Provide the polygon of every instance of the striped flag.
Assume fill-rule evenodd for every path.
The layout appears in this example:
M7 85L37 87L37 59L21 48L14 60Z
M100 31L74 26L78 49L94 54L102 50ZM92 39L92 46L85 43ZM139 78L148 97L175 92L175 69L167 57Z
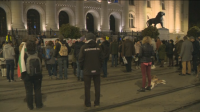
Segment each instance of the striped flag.
M26 71L26 69L24 57L26 50L26 44L23 45L19 58L18 65L17 73L18 71L18 77L21 77L21 73Z

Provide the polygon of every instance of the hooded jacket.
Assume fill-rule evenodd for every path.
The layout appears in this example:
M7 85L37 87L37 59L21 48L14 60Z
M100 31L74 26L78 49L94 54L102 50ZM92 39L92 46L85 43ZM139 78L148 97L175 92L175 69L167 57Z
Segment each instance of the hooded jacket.
M102 53L103 51L103 59L108 58L109 58L110 50L110 46L109 48L110 44L108 41L104 41L103 43L102 41L101 47Z
M3 48L3 56L5 59L6 60L14 60L15 59L14 55L15 57L15 52L13 47L9 44L6 44Z
M81 70L83 70L83 75L100 75L101 68L103 64L103 55L102 50L101 50L99 45L93 40L92 40L87 43L86 43L81 47L79 57L79 61L78 59L80 66Z
M53 47L49 46L46 46L45 51L45 56L46 54L46 50L49 49L50 49L50 54L51 58L47 60L46 59L46 64L55 64L55 57L53 57L55 53Z
M133 42L128 39L122 44L122 58L123 56L128 57L132 57L135 53L135 48Z

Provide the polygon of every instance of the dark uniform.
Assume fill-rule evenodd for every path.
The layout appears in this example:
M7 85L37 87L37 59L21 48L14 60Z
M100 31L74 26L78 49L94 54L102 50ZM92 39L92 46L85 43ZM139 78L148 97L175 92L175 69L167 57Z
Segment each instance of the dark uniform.
M85 87L85 106L87 107L91 107L90 94L91 80L93 79L95 90L95 97L94 106L98 106L100 103L100 74L101 68L103 63L102 52L98 44L94 41L96 36L90 33L86 35L86 39L88 40L81 48L79 56L79 62L81 70L83 70L84 81Z

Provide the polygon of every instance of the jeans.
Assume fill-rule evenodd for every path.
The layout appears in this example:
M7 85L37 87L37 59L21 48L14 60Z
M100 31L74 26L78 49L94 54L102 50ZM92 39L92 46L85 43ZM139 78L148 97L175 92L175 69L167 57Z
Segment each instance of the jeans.
M64 70L64 78L67 78L67 60L69 60L65 57L61 57L59 58L58 59L59 73L60 76L59 77L61 80L63 77L62 73L63 75L63 68Z
M76 64L77 62L77 77L82 78L83 78L83 72L80 68L79 62L77 60Z
M103 67L103 71L104 77L107 77L107 64L108 58L105 58L104 60Z
M49 76L53 76L53 75L57 76L56 67L56 65L54 64L48 64L46 65L47 67L47 71L48 69Z
M42 79L34 79L30 78L29 80L24 80L24 83L26 91L26 96L27 104L30 110L31 109L33 108L33 90L34 88L35 96L35 100L36 106L37 108L41 108L43 105L42 100L41 87Z
M148 85L150 88L151 84L151 73L150 75L151 71L151 65L146 65L142 63L141 64L142 80L144 82L142 84L142 88L145 88L146 84L146 75L148 78Z
M132 57L126 57L126 59L128 63L127 65L126 63L126 70L127 72L131 72L131 67Z
M14 80L14 68L15 64L14 66L14 60L6 60L6 66L7 72L6 76L7 74L7 78L10 82L10 80ZM10 75L10 71L11 73L11 78Z
M85 106L87 107L91 107L90 95L91 81L93 79L95 90L95 98L94 105L99 105L100 103L100 74L98 75L85 75L84 78L85 92Z
M112 55L112 66L114 66L114 62L115 62L115 66L117 66L118 58L117 54L113 54L115 55Z

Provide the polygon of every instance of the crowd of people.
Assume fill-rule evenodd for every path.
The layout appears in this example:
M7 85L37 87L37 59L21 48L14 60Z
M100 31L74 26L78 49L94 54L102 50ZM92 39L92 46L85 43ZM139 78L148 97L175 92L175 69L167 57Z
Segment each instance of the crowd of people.
M25 52L23 59L19 59L20 62L24 61L25 63L26 71L21 72L21 78L24 82L25 87L26 91L26 96L28 108L31 110L33 109L33 88L35 92L35 101L37 109L43 107L41 91L42 75L42 62L45 62L45 66L48 72L50 79L64 80L68 79L69 55L73 56L72 57L71 63L73 70L74 75L76 76L78 81L84 81L85 89L85 107L91 107L90 94L91 80L93 80L95 87L95 97L94 106L97 107L100 105L100 74L103 73L102 77L104 78L108 77L107 64L111 54L111 67L124 66L127 68L124 72L133 72L132 64L135 63L135 69L141 69L143 82L140 89L137 91L141 92L145 92L145 90L151 90L151 69L155 69L156 61L159 66L163 68L167 60L169 64L168 67L177 66L182 71L180 75L182 76L191 75L192 73L197 74L197 69L199 64L200 50L200 37L196 38L192 37L184 36L183 39L179 38L175 42L172 40L167 41L163 40L161 41L159 37L155 39L148 36L141 38L133 39L129 36L126 36L121 42L114 38L112 42L107 40L106 41L106 37L101 37L100 42L96 42L96 37L93 33L89 33L84 35L70 46L68 44L61 35L55 42L49 41L47 42L46 47L42 47L44 44L41 37L31 38L24 38L18 48L13 45L12 41L7 41L2 44L3 53L3 57L6 61L7 76L8 82L14 81L14 67L18 62L19 54L24 50ZM148 83L146 87L146 77L148 78ZM16 53L16 47L19 50ZM25 45L26 49L23 49ZM56 76L58 72L59 76ZM175 60L175 66L174 63L174 58Z

